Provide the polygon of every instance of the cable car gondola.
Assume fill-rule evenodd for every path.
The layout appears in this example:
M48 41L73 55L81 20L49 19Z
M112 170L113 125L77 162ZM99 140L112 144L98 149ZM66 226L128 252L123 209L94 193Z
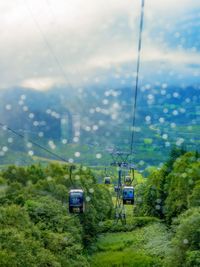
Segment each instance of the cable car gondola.
M85 208L84 195L84 191L81 189L71 189L69 193L69 212L72 213L83 213Z
M134 204L134 190L133 186L124 186L123 189L123 204Z
M109 177L105 177L104 180L104 184L111 184L111 178Z
M114 186L114 191L116 192L120 191L120 187L118 186Z

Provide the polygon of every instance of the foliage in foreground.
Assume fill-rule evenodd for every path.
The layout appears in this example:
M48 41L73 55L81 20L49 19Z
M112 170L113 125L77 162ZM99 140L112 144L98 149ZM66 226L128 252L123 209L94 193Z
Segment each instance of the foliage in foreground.
M106 252L97 254L91 264L92 267L113 267L118 266L137 267L151 267L155 266L155 264L154 260L150 257L142 253L136 253L132 251L128 251L122 252L119 251L115 252L111 252L113 253Z
M93 252L91 259L91 266L97 266L98 262L100 262L101 266L125 266L129 267L134 266L161 266L161 258L165 257L167 253L170 242L170 236L168 232L166 227L162 224L157 222L146 226L142 228L138 228L133 231L121 233L123 232L108 234L109 233L103 234L98 238L97 242L93 244L91 248Z
M200 266L200 214L200 160L199 153L187 152L181 149L175 149L171 151L171 156L167 163L159 170L154 170L148 179L145 183L136 187L137 205L136 204L135 214L142 216L146 215L151 216L155 216L166 222L172 233L172 237L168 253L163 260L163 266L171 267L175 266L180 267L191 267Z
M200 202L199 195L200 197L200 160L199 155L192 152L186 152L178 149L172 150L171 156L169 160L160 170L156 170L152 172L150 176L148 177L147 182L136 187L136 204L135 214L143 216L146 215L151 216L155 216L165 220L169 224L178 216L189 208L195 206L199 206Z
M125 266L129 267L136 266L177 267L198 267L200 262L200 207L195 207L188 210L180 215L174 220L170 230L166 225L162 223L155 222L142 227L143 228L135 228L135 231L123 232L105 233L100 235L96 243L93 243L90 249L91 251L91 266L103 266Z
M48 267L56 267L69 266L73 267L102 266L128 266L181 267L195 267L200 266L200 165L198 153L185 152L184 150L173 150L170 159L160 170L154 170L145 182L135 186L136 196L136 205L134 209L135 217L132 217L132 207L130 216L127 220L127 225L114 224L111 219L113 214L111 194L106 186L98 184L90 170L80 167L75 170L71 180L69 174L69 166L54 164L44 167L33 165L25 168L21 167L11 166L4 170L0 174L0 267L27 267L31 266ZM74 186L84 188L87 200L87 213L78 216L69 214L67 206L68 190ZM85 247L91 255L87 258L85 254Z
M34 165L25 168L23 167L10 166L6 170L2 171L0 181L0 201L1 205L0 212L0 266L4 267L27 266L51 267L74 266L80 267L89 266L83 252L84 246L90 242L96 234L99 220L109 219L112 212L112 202L110 194L106 187L97 184L95 178L89 170L81 168L77 169L74 174L71 182L69 175L69 167L56 164L52 164L45 168ZM80 216L70 215L68 211L67 203L68 191L73 185L79 187L84 188L88 200L86 213Z
M175 233L171 243L172 248L170 252L166 261L166 266L169 267L177 266L178 267L196 267L200 266L200 207L196 208L192 208L187 211L179 216L174 222Z
M191 208L174 220L172 227L173 231L169 231L168 227L161 223L154 223L134 230L130 232L107 233L99 236L98 241L91 246L92 255L91 258L91 266L125 266L129 267L136 266L179 267L196 267L200 266L200 208Z

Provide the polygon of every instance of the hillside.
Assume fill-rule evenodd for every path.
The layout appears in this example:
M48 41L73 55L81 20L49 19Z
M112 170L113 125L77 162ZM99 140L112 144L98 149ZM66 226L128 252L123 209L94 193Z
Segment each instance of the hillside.
M199 246L200 217L199 200L200 165L199 154L176 149L172 151L169 159L161 169L153 171L147 179L137 178L135 182L135 206L126 205L127 221L126 225L116 224L114 219L113 192L112 185L108 186L98 183L95 177L101 174L96 170L93 174L90 169L86 167L77 166L70 180L69 166L52 163L46 166L34 165L27 167L8 166L0 171L0 196L1 210L0 223L1 227L0 234L0 266L5 267L45 266L52 267L100 266L104 267L111 266L144 267L148 266L167 267L190 267L199 266L200 261ZM86 195L86 212L81 215L68 213L68 196L69 188L83 188Z
M0 136L0 144L2 151L0 151L0 164L6 164L11 162L15 163L14 151L19 154L19 160L21 164L26 164L26 162L35 162L30 157L33 153L37 156L48 157L50 156L37 148L31 145L31 140L35 141L51 150L60 154L68 160L86 164L91 166L96 165L105 165L108 160L108 150L113 149L117 149L129 151L130 131L133 101L130 96L134 95L131 87L125 87L109 90L105 90L101 88L95 88L92 92L90 87L83 90L74 91L66 90L59 88L45 92L40 92L19 88L9 89L11 90L0 91L1 104L0 109L0 122L4 123L19 133L24 135L24 140L20 139L1 127ZM139 169L143 170L150 165L158 165L163 163L166 159L168 153L173 145L182 146L187 145L187 149L192 150L199 149L199 112L200 106L199 91L199 87L168 87L164 85L161 91L159 86L153 88L146 85L139 89L136 119L136 141L134 150L137 155L135 158L135 163ZM80 154L76 156L76 151Z

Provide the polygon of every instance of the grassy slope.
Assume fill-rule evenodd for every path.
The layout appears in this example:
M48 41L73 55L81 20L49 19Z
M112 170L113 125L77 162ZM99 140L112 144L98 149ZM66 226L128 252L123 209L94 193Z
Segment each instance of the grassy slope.
M169 235L165 226L159 223L154 223L141 228L139 228L131 232L111 233L104 234L99 236L97 242L93 246L93 253L90 259L91 265L93 267L97 266L101 267L112 266L130 266L134 267L135 266L139 267L146 266L144 267L153 266L162 266L162 259L166 254L169 247Z
M167 251L166 249L169 244L169 235L165 226L158 222L153 223L149 220L150 224L141 228L137 228L138 223L140 220L146 224L144 220L146 218L133 217L133 210L134 206L130 205L125 206L127 221L127 226L136 224L136 229L133 231L125 232L107 233L99 235L98 240L91 246L92 255L90 258L90 263L92 267L99 266L97 267L122 266L132 267L136 266L139 267L158 266L162 266L161 261ZM144 178L140 174L136 172L135 175L135 179L134 183L140 183L144 182ZM113 201L115 204L115 197L113 197Z
M163 257L166 252L166 248L169 244L169 235L165 226L160 223L156 222L148 225L142 228L136 228L136 230L128 232L108 233L100 235L98 238L96 243L92 245L91 252L92 250L92 255L90 261L92 267L99 266L97 267L122 266L140 267L157 266L162 266L161 263ZM127 225L132 225L141 219L143 222L143 218L133 218L133 210L134 206L130 205L126 205L125 208L126 211ZM143 183L144 179L141 174L135 172L134 184ZM113 202L115 203L116 198L113 196Z

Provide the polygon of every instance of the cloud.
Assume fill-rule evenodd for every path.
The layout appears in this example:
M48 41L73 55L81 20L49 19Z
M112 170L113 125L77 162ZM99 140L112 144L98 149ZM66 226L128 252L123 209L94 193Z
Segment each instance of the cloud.
M45 90L57 84L64 83L76 83L78 76L80 84L85 76L90 77L98 74L99 69L106 69L109 77L110 67L122 64L130 64L134 66L137 55L138 28L139 22L140 1L124 0L29 0L20 0L14 1L9 0L0 2L0 29L1 33L0 54L0 88L18 85L35 87L36 89ZM176 33L178 20L186 18L189 23L193 18L193 14L200 8L199 0L184 0L180 1L152 0L146 1L145 12L145 23L142 62L164 61L170 66L178 66L182 72L182 65L187 65L197 64L199 59L198 51L193 52L173 47L173 42L170 35ZM188 31L192 28L193 24L188 24Z
M20 83L21 87L33 89L44 91L45 90L49 90L47 89L51 88L57 84L62 82L62 80L56 79L54 79L50 77L42 77L40 78L34 78L26 80L24 80L21 84Z

